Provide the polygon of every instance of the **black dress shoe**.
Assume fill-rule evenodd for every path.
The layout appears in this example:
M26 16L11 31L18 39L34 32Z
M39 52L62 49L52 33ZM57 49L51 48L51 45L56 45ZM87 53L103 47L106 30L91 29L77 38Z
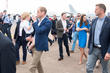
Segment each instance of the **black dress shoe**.
M68 56L70 56L70 53L68 53Z
M55 41L57 41L57 37L55 37Z
M50 41L50 45L51 47L54 42L54 39L53 41Z
M59 58L58 61L64 60L63 59L63 58Z
M52 46L52 44L54 43L50 42L50 46Z

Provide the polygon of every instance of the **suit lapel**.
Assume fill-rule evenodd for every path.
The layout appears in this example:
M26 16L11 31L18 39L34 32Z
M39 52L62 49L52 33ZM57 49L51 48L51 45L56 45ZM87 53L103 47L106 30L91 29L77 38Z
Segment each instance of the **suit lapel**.
M95 29L98 18L97 18L93 21L92 28L92 32L93 36L92 34L92 39L94 42L94 37Z
M18 36L20 32L19 31L21 22L16 26L17 28L17 30Z
M39 27L43 25L45 23L46 17L45 17L40 24L40 26Z
M61 19L60 22L61 26L63 29L63 24Z
M94 21L93 26L93 30L92 28L93 32L92 30L93 36L94 36L96 26L98 18Z
M104 28L107 23L107 17L106 17L102 26L100 36L102 35Z

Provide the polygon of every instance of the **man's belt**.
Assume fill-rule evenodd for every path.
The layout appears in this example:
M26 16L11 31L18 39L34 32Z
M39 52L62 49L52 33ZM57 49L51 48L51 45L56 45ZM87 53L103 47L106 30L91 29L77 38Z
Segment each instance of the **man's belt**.
M94 45L94 49L95 48L101 49L101 45Z

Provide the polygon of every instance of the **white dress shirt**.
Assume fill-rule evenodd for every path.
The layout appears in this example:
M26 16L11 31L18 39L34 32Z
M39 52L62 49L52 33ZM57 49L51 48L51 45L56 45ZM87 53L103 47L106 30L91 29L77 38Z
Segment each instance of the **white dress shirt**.
M64 30L67 26L67 24L66 20L61 19L63 26ZM64 33L66 32L65 30Z
M22 30L25 29L23 30L27 33L25 34L31 34L34 30L32 26L30 30L27 29L31 26L30 25L29 21L25 20L23 20L20 25L20 29L19 32L20 30L19 36L22 36Z
M40 26L42 21L43 21L46 16L44 18L40 20L39 18L39 21L38 26Z

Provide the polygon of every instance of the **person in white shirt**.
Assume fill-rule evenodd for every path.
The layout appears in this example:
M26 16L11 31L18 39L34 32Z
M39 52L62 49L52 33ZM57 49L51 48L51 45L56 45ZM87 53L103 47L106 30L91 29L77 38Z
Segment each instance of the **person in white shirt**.
M22 27L21 31L23 28L26 34L26 37L30 36L30 34L31 36L34 31L32 24L33 23L28 22L30 21L30 14L26 12L25 11L22 15L22 21L20 26Z
M16 53L17 51L16 56L16 63L17 65L20 64L19 50L20 46L22 46L23 50L23 62L22 63L23 65L26 64L27 52L27 48L26 50L27 43L26 38L30 36L32 35L30 34L32 34L34 30L32 26L32 23L31 25L29 21L30 19L30 14L26 12L24 12L21 16L21 22L18 24L17 25L16 32L15 30L15 35L14 40L15 38L15 43Z

